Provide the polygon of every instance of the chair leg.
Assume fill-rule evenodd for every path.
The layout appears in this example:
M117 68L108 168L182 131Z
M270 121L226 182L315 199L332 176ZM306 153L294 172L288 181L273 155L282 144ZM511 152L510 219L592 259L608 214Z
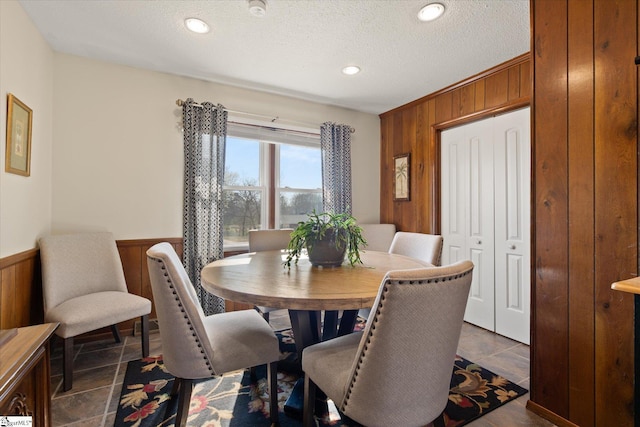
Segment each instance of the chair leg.
M178 408L177 410L175 427L181 427L186 426L189 410L191 394L192 392L193 380L189 379L179 379L180 383L179 387L178 402Z
M274 426L279 425L278 390L277 381L277 365L278 365L277 361L268 364L267 375L267 379L269 387L269 396L270 418L273 427Z
M174 398L179 393L180 387L180 379L178 378L174 378L174 381L171 392L170 393L171 398Z
M315 427L314 413L316 397L316 389L317 387L310 378L308 374L306 374L304 382L304 394L303 417L303 427Z
M70 390L72 388L73 376L73 359L74 355L73 353L74 341L74 337L63 338L63 389L65 392Z
M144 358L148 357L149 353L149 319L148 315L142 315L141 318L141 335L142 353L142 357Z
M121 337L117 324L113 324L115 325L111 325L111 330L114 337L116 343L120 343L121 341Z

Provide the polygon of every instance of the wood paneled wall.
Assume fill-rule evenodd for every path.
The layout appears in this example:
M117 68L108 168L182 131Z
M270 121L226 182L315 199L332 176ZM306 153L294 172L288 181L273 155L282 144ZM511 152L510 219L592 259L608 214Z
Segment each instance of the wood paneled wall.
M385 223L394 223L399 230L429 233L438 233L440 224L439 175L439 130L509 110L529 105L531 97L531 63L529 54L525 54L457 84L380 115L381 123L381 193L380 222ZM410 152L410 201L393 201L394 164L394 156Z
M381 115L381 222L395 223L402 231L439 232L439 130L532 101L532 255L532 299L531 396L527 407L560 425L601 426L634 426L633 380L634 376L633 296L610 290L610 283L638 275L638 70L633 61L640 45L639 34L640 8L637 0L532 0L532 57L524 56L479 76ZM393 201L393 156L408 152L412 153L411 202Z
M183 242L182 238L170 238L168 239L119 240L117 243L129 292L145 297L153 301L153 297L150 282L147 263L146 251L155 244L161 242L168 242L173 246L180 259L182 259L183 251ZM127 330L133 327L134 320L122 323L120 326L123 330ZM153 319L157 318L155 310L155 304L152 304L152 311L149 317Z
M0 259L0 329L6 329L31 325L41 323L43 318L42 293L39 252L36 248Z
M549 412L581 426L633 425L633 351L633 297L610 289L611 282L636 276L638 260L638 122L638 72L633 62L638 50L638 0L534 0L532 4L534 91L533 141L534 151L534 233L535 267L533 292L532 387L530 407L536 411Z

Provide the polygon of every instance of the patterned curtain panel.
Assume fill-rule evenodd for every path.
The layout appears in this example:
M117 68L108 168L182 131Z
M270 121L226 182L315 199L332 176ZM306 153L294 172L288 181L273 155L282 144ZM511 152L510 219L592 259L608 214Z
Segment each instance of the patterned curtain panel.
M194 286L205 314L224 313L224 300L209 293L201 287L200 272L205 265L223 257L222 198L227 120L227 113L222 105L206 102L198 106L190 97L183 105L184 145L184 195L183 228L184 249L183 260L187 272Z
M351 181L351 167L350 148L352 127L346 125L342 125L326 122L321 125L322 181L323 179L323 208L325 212L342 213L347 213L351 214L352 198Z

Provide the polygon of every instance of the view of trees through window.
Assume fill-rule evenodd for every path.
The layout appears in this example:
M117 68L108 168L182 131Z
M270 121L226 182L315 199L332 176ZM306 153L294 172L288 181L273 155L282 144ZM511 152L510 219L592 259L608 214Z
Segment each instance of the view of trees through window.
M224 249L240 249L248 245L248 231L252 229L281 228L294 228L298 222L306 219L306 214L314 210L320 212L322 208L322 198L321 157L320 148L285 144L275 144L228 136L225 157L225 180L223 196Z

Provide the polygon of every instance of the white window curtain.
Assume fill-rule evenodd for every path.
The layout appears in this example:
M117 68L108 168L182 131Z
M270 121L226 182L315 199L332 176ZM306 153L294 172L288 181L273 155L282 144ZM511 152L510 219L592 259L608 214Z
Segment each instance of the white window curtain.
M352 200L351 165L350 147L352 128L348 125L326 122L321 125L322 178L323 182L323 208L325 212L340 213L346 213L351 214Z
M184 242L183 263L200 301L203 310L207 315L224 312L224 300L209 293L201 287L200 272L205 265L223 257L222 193L224 174L227 113L223 106L205 102L199 105L190 98L183 103L184 147L184 187L183 238Z

